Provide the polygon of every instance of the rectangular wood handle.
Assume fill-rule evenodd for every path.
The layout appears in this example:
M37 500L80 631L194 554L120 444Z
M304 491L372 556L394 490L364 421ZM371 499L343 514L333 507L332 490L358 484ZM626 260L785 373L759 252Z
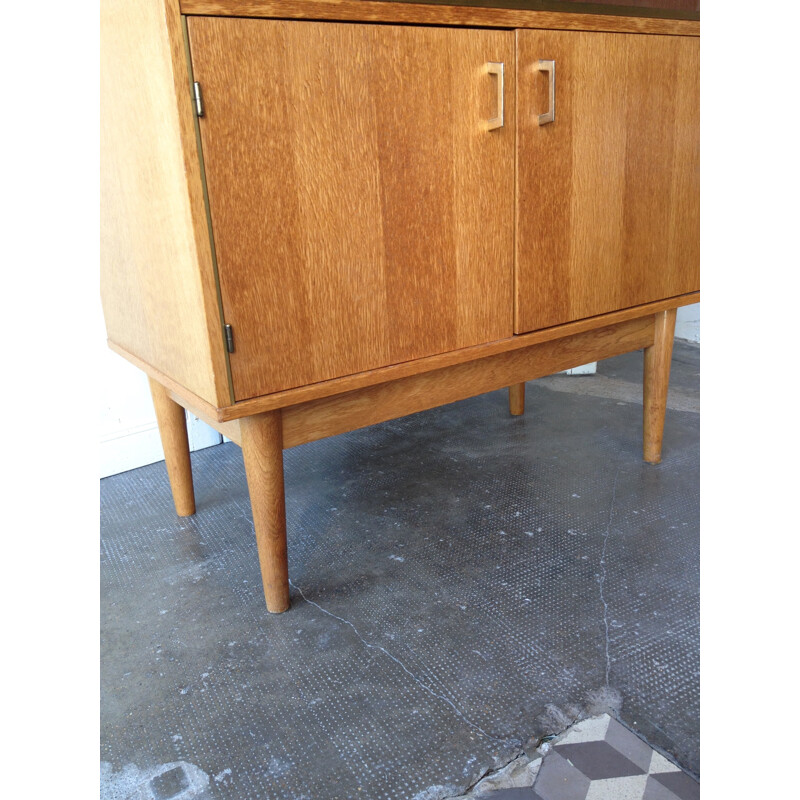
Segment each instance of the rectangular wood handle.
M539 60L536 65L535 69L539 72L547 72L549 75L549 107L547 112L538 116L538 122L539 126L554 122L555 114L555 60Z
M497 103L498 115L488 120L486 124L486 129L490 131L504 126L504 62L488 62L486 65L486 73L498 76L497 87Z

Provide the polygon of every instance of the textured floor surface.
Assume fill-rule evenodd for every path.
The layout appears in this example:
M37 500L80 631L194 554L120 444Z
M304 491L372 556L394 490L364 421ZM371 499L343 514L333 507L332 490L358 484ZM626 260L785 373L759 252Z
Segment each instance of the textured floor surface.
M598 376L551 378L529 384L526 417L509 417L506 392L497 392L285 452L292 609L278 617L265 613L241 453L232 443L193 454L198 514L180 520L175 515L162 462L102 481L102 561L101 784L103 798L435 799L461 795L487 771L503 766L550 728L565 728L593 690L608 684L622 695L621 720L693 773L699 772L698 537L699 443L699 348L677 343L661 465L641 461L641 352L602 362Z

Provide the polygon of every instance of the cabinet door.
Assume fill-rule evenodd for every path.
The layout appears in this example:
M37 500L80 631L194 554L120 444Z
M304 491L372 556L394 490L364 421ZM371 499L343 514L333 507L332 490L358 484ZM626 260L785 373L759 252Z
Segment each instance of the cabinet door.
M514 99L514 32L201 17L189 17L188 26L194 77L202 87L204 110L200 125L225 322L233 326L235 348L230 358L235 397L239 400L511 336L513 331ZM486 121L497 115L501 78L487 70L487 62L504 62L505 126L490 130Z
M546 31L518 31L518 163L517 218L518 222L515 331L521 333L699 290L699 39L692 37ZM539 60L555 62L555 121L541 124L538 117L549 109L549 73L536 68Z

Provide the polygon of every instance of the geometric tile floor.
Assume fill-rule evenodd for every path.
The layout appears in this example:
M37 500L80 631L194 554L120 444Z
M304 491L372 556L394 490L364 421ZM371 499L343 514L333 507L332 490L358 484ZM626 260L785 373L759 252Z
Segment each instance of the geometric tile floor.
M700 800L700 785L677 766L652 749L641 739L607 714L598 717L582 721L571 727L564 735L539 749L545 754L538 764L534 758L527 766L527 774L534 778L532 785L522 786L515 780L515 787L483 792L479 783L468 796L490 800Z

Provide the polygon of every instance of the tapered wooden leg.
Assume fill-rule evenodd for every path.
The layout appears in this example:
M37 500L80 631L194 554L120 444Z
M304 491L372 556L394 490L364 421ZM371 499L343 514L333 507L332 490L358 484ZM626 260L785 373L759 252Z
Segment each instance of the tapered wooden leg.
M149 383L165 458L166 465L176 510L178 516L189 516L195 513L195 503L185 409L172 399L163 385L150 378Z
M655 464L661 461L662 444L675 325L677 309L669 309L655 315L655 335L653 345L644 349L643 421L643 455L646 462Z
M524 414L525 398L525 383L523 382L508 387L509 395L509 409L511 414L516 416Z
M265 597L268 610L274 613L286 611L289 607L289 592L285 510L281 411L277 410L241 419L242 448L250 496Z

